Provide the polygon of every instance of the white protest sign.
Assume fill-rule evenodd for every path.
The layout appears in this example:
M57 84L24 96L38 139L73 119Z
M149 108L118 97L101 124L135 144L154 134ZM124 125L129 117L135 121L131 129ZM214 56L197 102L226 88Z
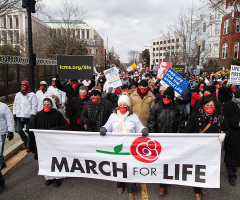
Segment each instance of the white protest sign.
M220 188L220 166L221 144L218 139L219 134L190 134L166 133L162 134L156 133L149 134L149 137L141 137L141 133L108 133L103 138L99 133L67 131L41 130L33 130L35 135L38 151L39 171L39 175L53 176L58 177L84 177L122 182L141 183L157 183L174 184L205 188Z
M107 70L104 71L104 73L106 77L106 78L109 82L108 83L108 87L116 88L117 87L122 86L122 83L120 79L118 71L120 70L115 67L114 67L112 68L111 68Z
M240 85L240 66L231 65L230 78L230 83L236 85Z

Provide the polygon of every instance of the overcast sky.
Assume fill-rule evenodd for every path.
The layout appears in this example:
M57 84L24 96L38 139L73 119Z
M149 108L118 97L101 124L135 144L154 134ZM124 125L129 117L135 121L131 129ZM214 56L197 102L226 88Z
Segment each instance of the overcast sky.
M166 32L168 26L174 24L181 9L187 9L193 2L197 7L201 7L204 5L198 0L194 1L190 0L120 0L72 0L72 2L85 9L89 12L85 22L94 27L104 40L106 45L108 36L108 45L109 49L113 46L115 51L120 57L121 62L128 62L128 52L131 50L136 50L140 52L149 47L144 46L150 46L151 40L159 37L162 32ZM61 0L41 0L45 6L44 10L54 11L61 7ZM207 6L202 9L206 10Z

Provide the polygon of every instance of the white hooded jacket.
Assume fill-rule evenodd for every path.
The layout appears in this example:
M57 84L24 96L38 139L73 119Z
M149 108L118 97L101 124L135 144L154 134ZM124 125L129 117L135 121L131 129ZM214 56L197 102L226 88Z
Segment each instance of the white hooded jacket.
M6 104L0 102L0 128L1 126L0 131L0 135L4 135L5 134L9 131L9 132L13 132L14 130L14 121L12 112L10 110ZM1 146L1 141L0 144ZM1 140L1 136L0 138Z
M49 91L53 91L53 93L58 94L57 96L59 97L60 103L61 104L65 103L64 104L66 103L66 93L60 90L59 89L52 86L51 85L48 89Z
M55 95L59 97L60 98L58 94L55 90L51 90L47 89L48 90L44 93L43 94L42 90L38 90L36 93L38 103L38 107L37 111L41 111L43 108L43 101L44 99L53 95Z
M15 97L13 105L13 115L16 115L16 117L30 118L31 115L36 115L37 111L38 104L36 94L32 92L28 93L25 95L24 95L20 92L18 92Z

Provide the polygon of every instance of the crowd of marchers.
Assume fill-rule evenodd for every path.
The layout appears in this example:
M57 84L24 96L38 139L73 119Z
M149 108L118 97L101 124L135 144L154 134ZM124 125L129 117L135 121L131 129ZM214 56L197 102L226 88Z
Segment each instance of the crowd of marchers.
M189 72L184 73L184 78L190 82L194 79L199 83L193 88L190 84L182 94L181 96L175 96L174 88L161 85L161 81L157 76L157 71L146 71L126 72L120 69L119 74L123 85L115 88L109 87L108 82L104 74L95 74L91 80L60 80L58 76L52 80L50 88L45 81L41 81L39 85L39 90L35 93L30 91L28 81L22 81L20 85L20 91L16 94L13 105L13 111L12 113L6 104L0 102L0 151L0 169L4 168L6 165L3 154L6 137L10 140L14 137L14 131L19 134L24 144L25 151L34 153L34 159L38 160L38 153L34 133L29 131L29 129L63 130L99 132L101 136L107 137L107 132L117 132L142 133L142 137L147 137L149 133L225 133L220 135L218 139L224 144L225 157L224 159L228 173L229 185L236 186L237 169L240 165L240 89L238 85L234 85L229 82L228 77L222 77L220 73L216 78L213 73L209 74L204 73L200 76L193 75ZM56 187L60 186L65 178L61 177L53 177L45 176L45 186L52 184ZM137 192L136 183L126 183L129 200L135 199L133 194ZM204 188L200 188L194 187L194 198L198 200L202 198L202 195L206 195ZM167 195L167 184L159 183L160 187L158 191L159 196ZM117 182L117 194L121 195L124 191L125 183ZM4 191L5 185L5 180L0 171L0 193Z

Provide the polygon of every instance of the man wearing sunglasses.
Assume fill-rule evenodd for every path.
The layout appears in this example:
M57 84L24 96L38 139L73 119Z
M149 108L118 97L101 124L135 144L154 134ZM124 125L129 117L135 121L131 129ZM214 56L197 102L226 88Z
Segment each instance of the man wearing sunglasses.
M83 108L80 118L81 122L83 122L84 126L84 128L91 132L99 132L101 127L106 123L110 115L112 114L113 110L113 106L111 102L101 97L101 93L99 90L95 89L93 89L90 96L90 100L86 102L85 106Z
M154 105L150 112L150 114L148 120L147 126L149 130L149 133L181 133L184 131L185 121L184 111L180 105L174 101L174 88L172 87L168 87L164 92L162 99L164 101L159 101L158 103ZM160 184L160 188L158 192L158 194L162 196L162 195L166 194L167 186L167 184Z

